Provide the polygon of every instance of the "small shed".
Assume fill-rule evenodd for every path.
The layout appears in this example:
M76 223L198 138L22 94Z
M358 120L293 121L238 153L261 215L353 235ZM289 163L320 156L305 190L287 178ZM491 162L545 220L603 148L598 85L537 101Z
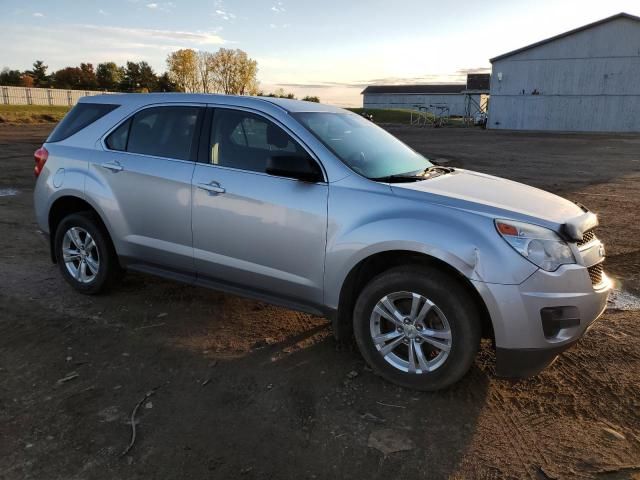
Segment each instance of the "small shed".
M424 108L432 110L446 107L450 116L465 116L468 111L470 101L480 104L482 103L481 96L488 92L489 74L476 74L468 76L472 78L472 89L468 89L468 83L450 84L383 85L376 85L368 86L362 91L363 99L363 108L368 109L401 109L416 110L420 108Z

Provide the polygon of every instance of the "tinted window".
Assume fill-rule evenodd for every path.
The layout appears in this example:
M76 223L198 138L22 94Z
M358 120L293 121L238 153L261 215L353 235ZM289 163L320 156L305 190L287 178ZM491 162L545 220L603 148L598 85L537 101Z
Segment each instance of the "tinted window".
M119 131L123 126L114 131L107 141L107 145L113 144L120 147L124 143L128 152L185 160L190 160L192 148L200 108L196 107L177 106L175 107L156 107L143 110L134 116L127 134L124 130Z
M120 105L90 103L79 103L69 111L60 123L56 127L50 135L47 142L57 142L67 138L96 121L119 106Z
M252 171L265 172L268 159L275 154L280 155L307 156L306 151L301 147L282 129L273 123L261 117L244 112L231 110L217 109L214 114L211 136L211 147L210 162L218 165Z
M106 144L109 149L122 151L126 151L127 145L128 136L131 123L131 120L128 120L117 128L117 129L110 134L106 141Z

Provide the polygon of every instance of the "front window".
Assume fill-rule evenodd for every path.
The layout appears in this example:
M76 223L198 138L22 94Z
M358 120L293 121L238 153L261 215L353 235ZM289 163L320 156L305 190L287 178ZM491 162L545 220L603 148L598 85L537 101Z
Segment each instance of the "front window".
M301 123L349 167L358 173L368 178L376 180L387 180L394 177L418 175L434 165L424 157L407 146L392 135L359 115L346 113L311 112L293 114Z
M308 157L307 152L280 127L262 117L247 112L221 108L215 110L211 133L210 163L221 166L264 173L270 157L275 156Z

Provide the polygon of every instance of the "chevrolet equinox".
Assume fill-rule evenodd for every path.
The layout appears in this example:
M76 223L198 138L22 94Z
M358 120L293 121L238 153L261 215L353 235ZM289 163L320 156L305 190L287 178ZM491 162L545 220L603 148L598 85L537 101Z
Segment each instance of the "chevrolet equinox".
M246 296L329 318L338 339L353 335L364 358L375 372L397 385L424 390L442 389L459 380L471 367L483 336L494 340L497 375L516 377L535 375L580 338L605 307L611 283L603 271L604 247L596 235L597 217L583 206L535 188L468 170L436 165L368 120L356 114L330 106L294 100L197 94L131 94L84 97L64 118L35 153L35 210L40 230L49 237L51 256L65 280L81 293L97 294L115 283L125 268Z

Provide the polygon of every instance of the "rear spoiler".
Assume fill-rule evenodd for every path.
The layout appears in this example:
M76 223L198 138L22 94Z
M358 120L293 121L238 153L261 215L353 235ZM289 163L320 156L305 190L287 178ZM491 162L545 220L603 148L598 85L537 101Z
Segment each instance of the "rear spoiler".
M571 240L578 242L582 240L584 233L598 226L599 224L597 215L591 212L587 212L566 222L561 228L562 233Z

